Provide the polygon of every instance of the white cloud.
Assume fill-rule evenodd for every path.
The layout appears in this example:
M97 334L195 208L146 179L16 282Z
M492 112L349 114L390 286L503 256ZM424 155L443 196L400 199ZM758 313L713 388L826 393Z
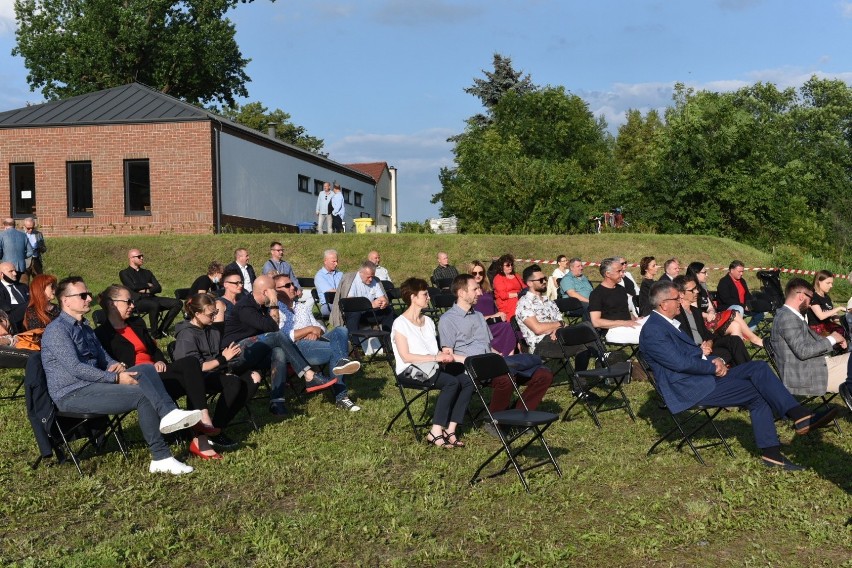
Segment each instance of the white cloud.
M846 19L852 19L852 1L844 0L838 3L841 12L841 16Z
M14 7L14 0L0 0L0 36L13 34L16 26Z

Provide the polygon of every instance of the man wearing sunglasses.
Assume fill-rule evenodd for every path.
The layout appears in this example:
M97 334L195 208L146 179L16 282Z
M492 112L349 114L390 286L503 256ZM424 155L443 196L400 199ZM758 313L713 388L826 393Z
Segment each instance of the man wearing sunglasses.
M293 342L310 365L327 366L337 383L331 386L337 408L357 413L360 409L348 396L348 390L343 377L357 372L361 366L358 361L352 361L347 358L349 335L346 326L339 326L326 333L325 327L313 317L311 306L297 301L297 290L291 278L285 274L279 274L273 278L279 307L279 329Z
M82 278L73 276L61 280L57 285L56 293L62 312L44 331L41 353L49 394L60 411L83 413L119 414L137 409L140 428L152 454L149 471L176 474L190 473L194 469L173 458L162 435L192 426L201 420L201 410L186 411L178 409L167 393L155 368L150 364L137 365L128 369L107 354L84 318L89 311L93 297Z
M808 326L805 317L809 309L814 290L811 284L800 278L794 278L787 283L785 291L785 304L777 310L773 320L770 338L779 372L783 382L794 395L809 396L821 396L827 393L840 393L845 403L852 409L852 362L845 337L836 331L824 338ZM846 352L831 357L836 345Z
M131 290L132 295L137 311L141 313L147 313L149 317L149 329L152 336L156 339L165 337L182 306L181 302L174 298L160 297L156 295L163 291L161 286L151 271L143 268L144 260L144 254L138 249L131 249L128 253L129 266L119 272L122 284ZM159 324L159 313L164 310L169 310L165 318Z

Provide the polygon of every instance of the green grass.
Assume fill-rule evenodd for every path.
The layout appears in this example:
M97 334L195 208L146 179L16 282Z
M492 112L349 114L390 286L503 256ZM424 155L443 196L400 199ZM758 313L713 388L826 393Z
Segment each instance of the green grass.
M787 425L778 425L787 455L811 469L791 475L767 471L757 461L747 413L723 413L720 423L732 440L734 459L717 447L703 452L708 468L668 444L650 459L644 454L668 422L644 383L632 383L626 389L638 417L635 424L621 410L602 415L602 431L582 412L552 426L547 436L564 474L562 478L543 468L530 474L531 494L527 495L513 473L471 487L467 482L479 464L498 446L479 429L467 430L465 449L442 450L417 443L403 421L386 437L382 430L401 404L385 361L376 361L350 380L352 395L364 409L359 413L341 413L322 396L313 397L288 420L271 420L259 399L253 406L263 425L258 433L239 426L230 434L245 441L219 464L189 460L197 472L181 479L147 474L148 450L136 444L127 463L116 451L83 460L87 478L81 479L71 464L29 469L37 452L22 400L0 401L0 436L4 458L0 463L0 564L28 566L707 566L852 566L852 459L852 426L846 411L841 420L844 436L828 429L800 440ZM526 258L552 258L561 253L597 260L616 252L634 260L648 251L659 258L701 259L718 266L740 257L748 264L766 262L767 255L728 240L651 236L525 237L352 235L341 238L285 235L282 240L299 274L314 273L323 249L335 242L345 269L353 268L370 248L379 248L394 279L431 272L437 250L446 250L453 260L495 256L507 251ZM168 290L188 285L213 257L223 261L238 244L248 244L257 268L272 236L231 235L199 238L165 237L132 240L145 251L148 264ZM124 264L129 238L50 239L47 266L55 274L82 273L94 291L109 283ZM550 391L541 409L559 412L573 400L566 388ZM17 374L6 370L0 377L0 392L7 393ZM140 439L133 416L127 421L131 438Z

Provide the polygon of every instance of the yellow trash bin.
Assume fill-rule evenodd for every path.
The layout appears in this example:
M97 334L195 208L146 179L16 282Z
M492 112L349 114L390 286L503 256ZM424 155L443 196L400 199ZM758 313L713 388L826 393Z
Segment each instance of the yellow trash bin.
M354 220L356 231L359 234L367 232L367 227L372 225L374 221L372 218L355 218Z

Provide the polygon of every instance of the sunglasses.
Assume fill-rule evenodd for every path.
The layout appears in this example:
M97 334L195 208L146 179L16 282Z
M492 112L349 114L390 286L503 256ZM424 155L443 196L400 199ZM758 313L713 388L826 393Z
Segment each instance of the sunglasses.
M547 278L545 277L541 277L543 278L535 279L531 279L527 281L530 282L535 282L542 283L542 284L547 282Z
M224 281L223 284L231 284L241 286L243 286L243 282L241 281Z
M135 255L131 258L144 258L144 254L140 254L139 255Z
M277 286L276 289L289 289L294 287L294 284L292 283L287 283L280 286Z
M92 293L88 292L81 292L83 293L71 294L67 294L66 297L79 297L83 300L85 300L93 298L93 297Z
M124 303L129 305L133 305L135 304L133 300L131 299L126 299L128 300L122 299L111 299L112 303L119 302Z
M479 275L483 275L484 273L484 271L480 270L476 270L478 271L473 271L470 273L474 276Z

